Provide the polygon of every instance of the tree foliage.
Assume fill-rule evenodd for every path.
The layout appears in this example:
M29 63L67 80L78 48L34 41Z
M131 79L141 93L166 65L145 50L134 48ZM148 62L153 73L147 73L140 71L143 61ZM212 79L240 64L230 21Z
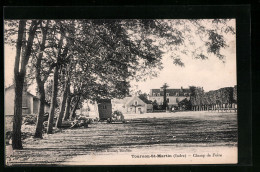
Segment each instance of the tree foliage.
M201 88L195 88L194 94L191 94L191 103L193 106L210 105L216 105L216 104L220 105L225 104L229 104L236 103L236 100L233 93L234 93L236 89L236 85L235 87L227 87L212 91L211 91L204 93L203 89Z

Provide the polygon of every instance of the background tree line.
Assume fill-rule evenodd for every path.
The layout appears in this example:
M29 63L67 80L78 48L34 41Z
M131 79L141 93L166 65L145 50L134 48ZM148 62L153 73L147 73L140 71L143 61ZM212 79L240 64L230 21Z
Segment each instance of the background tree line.
M220 89L207 92L204 92L203 88L197 87L192 86L191 88L190 86L191 92L191 98L190 98L192 106L205 106L203 105L210 106L216 106L223 107L223 105L231 107L233 103L237 103L237 86L231 87L220 88Z

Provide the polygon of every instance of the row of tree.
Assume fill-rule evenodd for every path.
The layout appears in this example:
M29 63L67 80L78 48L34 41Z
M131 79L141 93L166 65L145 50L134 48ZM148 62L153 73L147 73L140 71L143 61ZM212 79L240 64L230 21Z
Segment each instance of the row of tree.
M191 97L190 99L192 106L212 105L219 105L236 103L237 101L237 86L233 87L227 87L212 91L211 91L204 93L204 92L203 88L195 87L190 87L191 91Z
M34 137L42 139L44 108L44 104L47 98L51 103L48 122L47 133L51 134L53 131L53 124L55 112L57 112L57 98L60 97L56 126L61 126L62 120L75 117L75 111L81 100L86 99L94 101L103 98L118 98L126 96L129 92L129 81L133 79L142 80L149 76L156 76L159 72L155 69L162 69L162 57L163 53L171 54L174 64L183 66L184 65L180 58L175 52L180 52L187 55L189 54L195 58L206 59L207 57L202 51L187 49L187 44L194 46L193 37L199 36L202 42L207 49L207 52L213 54L223 61L223 56L220 52L221 49L227 47L224 36L230 33L234 35L234 28L228 24L228 20L149 20L132 19L128 20L5 20L5 43L16 48L14 71L15 99L12 144L13 149L22 149L21 134L22 108L22 91L25 80L36 82L40 98L39 113L37 117L37 123Z

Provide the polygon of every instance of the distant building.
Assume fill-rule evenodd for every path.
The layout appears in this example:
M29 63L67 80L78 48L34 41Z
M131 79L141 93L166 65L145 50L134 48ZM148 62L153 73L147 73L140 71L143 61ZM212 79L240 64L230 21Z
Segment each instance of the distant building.
M27 91L27 87L25 84L23 89L22 106L22 113L23 115L30 114L38 114L39 110L40 101L39 96L34 95L31 93ZM15 94L14 85L8 86L10 87L5 88L5 115L14 115L14 102ZM50 108L50 104L47 102L45 102L44 112L49 112Z
M184 100L185 99L189 100L191 92L189 88L182 88L182 87L179 89L170 89L172 88L166 89L166 99L169 107L178 106L178 103ZM158 105L162 105L163 104L164 96L164 91L161 89L151 89L150 91L149 98L152 102L156 101Z
M115 111L117 110L122 112L123 114L126 113L134 113L138 114L143 113L148 113L146 112L152 110L152 104L143 100L141 100L138 96L134 96L132 97L126 97L122 99L112 99L111 104L112 102L112 110Z

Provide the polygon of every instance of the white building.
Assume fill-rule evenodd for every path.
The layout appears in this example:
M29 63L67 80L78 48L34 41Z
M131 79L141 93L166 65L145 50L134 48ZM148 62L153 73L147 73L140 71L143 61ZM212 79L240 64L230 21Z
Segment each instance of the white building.
M188 88L182 88L182 87L179 89L166 89L166 98L169 107L174 106L178 106L178 103L186 98L189 100L190 96L190 89ZM151 89L150 92L148 99L152 101L152 102L156 101L158 105L162 105L163 104L164 96L164 91L161 89Z
M147 113L147 111L152 110L152 104L147 103L142 100L137 96L132 96L134 97L126 97L123 99L112 99L111 101L112 107L112 111L116 111L117 110L122 112L123 113L134 113L138 114L143 113Z

